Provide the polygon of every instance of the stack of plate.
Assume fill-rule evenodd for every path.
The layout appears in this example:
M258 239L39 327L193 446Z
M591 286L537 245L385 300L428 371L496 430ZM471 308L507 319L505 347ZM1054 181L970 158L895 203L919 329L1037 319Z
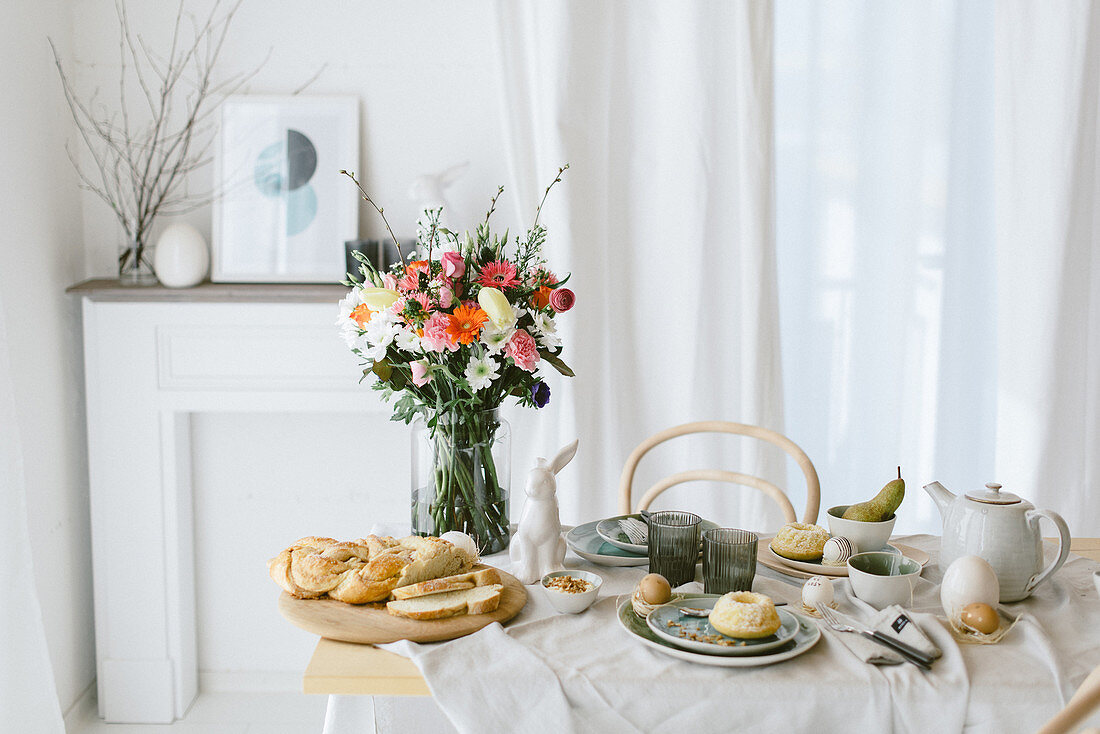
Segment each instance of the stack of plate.
M795 657L809 650L820 637L820 630L813 622L782 607L776 609L781 621L781 627L775 634L764 638L742 640L725 636L715 630L706 618L684 614L680 608L712 609L720 594L685 594L683 598L656 608L644 619L636 614L629 599L619 606L618 615L620 625L633 637L649 647L672 657L702 664L723 667L751 667L767 665Z
M771 537L761 537L758 546L758 563L785 574L799 578L808 578L815 575L842 577L848 576L847 565L835 566L824 565L819 561L800 561L786 558L776 553L770 546ZM926 551L896 542L891 542L878 550L902 555L918 562L922 567L929 562L930 556Z
M617 516L580 525L566 533L566 542L570 549L580 557L593 563L606 566L640 566L648 564L648 547L645 543L640 544L632 543L627 535L619 526L618 521L629 518L643 521L639 514ZM703 519L700 530L718 528L717 524Z

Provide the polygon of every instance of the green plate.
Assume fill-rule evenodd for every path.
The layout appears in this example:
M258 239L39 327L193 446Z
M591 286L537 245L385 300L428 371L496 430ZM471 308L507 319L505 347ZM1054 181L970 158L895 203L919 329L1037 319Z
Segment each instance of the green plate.
M763 638L745 639L732 638L718 632L707 619L683 614L679 608L685 606L711 610L720 595L715 594L705 597L698 597L689 601L679 600L656 608L648 616L646 621L651 630L661 639L681 648L705 654L734 656L755 655L780 647L794 639L799 629L799 621L792 613L783 608L776 609L781 622L779 630L774 634ZM694 632L703 635L716 637L719 641L703 641L680 636L679 631Z
M582 558L596 564L608 566L637 566L648 565L648 553L644 552L640 554L617 547L607 542L596 533L596 526L599 521L593 521L575 527L566 534L565 538L569 548Z
M644 645L664 654L685 661L720 667L750 667L765 666L793 658L804 653L813 647L822 636L816 624L799 614L791 612L798 620L799 628L793 640L780 647L759 655L735 656L709 655L681 649L659 638L649 627L646 621L635 613L629 596L619 606L617 617L620 624L627 633ZM684 599L713 598L714 595L684 593Z
M621 549L644 555L648 554L648 544L635 544L631 542L626 534L617 526L620 519L632 518L642 521L641 514L617 515L600 521L596 525L596 532L605 541ZM700 524L700 534L705 530L718 528L719 524L703 519Z

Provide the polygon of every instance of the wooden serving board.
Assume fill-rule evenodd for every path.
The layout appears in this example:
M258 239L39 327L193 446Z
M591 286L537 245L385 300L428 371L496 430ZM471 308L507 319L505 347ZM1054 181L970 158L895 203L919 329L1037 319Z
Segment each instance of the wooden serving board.
M507 622L517 615L527 603L527 592L516 578L497 568L504 586L499 606L494 612L476 615L463 615L439 620L421 621L390 615L383 604L352 605L331 599L299 599L283 591L278 598L278 609L285 618L297 627L329 639L363 644L381 644L404 640L423 642L449 640L470 634L494 622ZM487 566L477 565L474 570Z

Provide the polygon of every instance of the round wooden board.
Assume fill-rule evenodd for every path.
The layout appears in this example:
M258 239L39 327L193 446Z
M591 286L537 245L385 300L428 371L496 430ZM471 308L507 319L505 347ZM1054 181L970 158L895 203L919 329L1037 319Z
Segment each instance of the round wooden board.
M477 615L464 615L438 620L422 621L389 615L384 604L352 605L330 599L298 599L283 591L278 598L278 609L285 618L297 627L330 639L355 643L380 644L404 640L416 642L428 642L448 640L470 634L494 622L507 622L518 614L526 604L527 592L516 578L498 568L504 587L498 608L493 612ZM486 567L481 564L474 569Z

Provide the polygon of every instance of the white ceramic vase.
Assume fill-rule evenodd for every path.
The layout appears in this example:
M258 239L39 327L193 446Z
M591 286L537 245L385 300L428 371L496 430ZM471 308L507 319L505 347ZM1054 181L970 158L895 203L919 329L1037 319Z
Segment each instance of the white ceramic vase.
M167 226L158 239L154 256L154 267L157 277L164 286L171 288L183 288L192 287L203 281L207 274L210 262L209 250L202 234L192 225L180 221Z

